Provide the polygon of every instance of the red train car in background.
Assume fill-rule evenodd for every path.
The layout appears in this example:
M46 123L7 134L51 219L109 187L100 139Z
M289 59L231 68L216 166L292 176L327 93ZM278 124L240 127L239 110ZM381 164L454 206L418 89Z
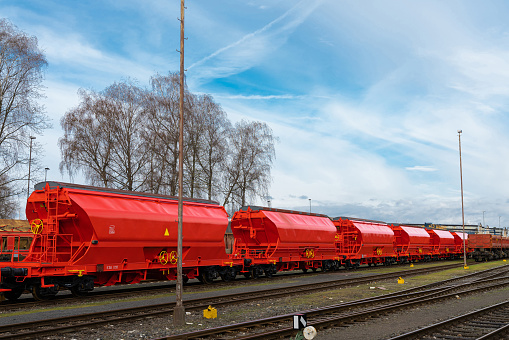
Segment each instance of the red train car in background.
M509 257L509 238L498 235L484 234L476 234L474 235L469 235L469 243L468 247L473 250L471 255L474 260L478 262L499 259Z
M339 268L334 243L336 228L329 218L324 215L261 207L247 206L234 213L231 222L231 229L235 239L232 255L232 259L243 259L245 268L242 272L246 277L258 277L264 274L269 277L279 271L300 269L305 272L311 269L315 271L319 268L326 270Z
M455 247L455 242L454 237L451 232L445 230L431 229L426 229L429 234L431 239L432 251L432 258L436 260L442 258L452 258Z
M341 258L346 268L356 268L363 264L374 265L381 264L388 265L397 262L397 255L394 248L394 231L386 224L380 222L342 217L338 217L332 220L337 229L336 246L339 258Z
M433 253L430 234L423 228L401 225L392 226L395 236L394 243L395 241L395 249L399 259L402 262L431 261Z
M461 232L452 232L453 238L454 236L455 248L454 253L457 255L463 256L464 252L463 250L465 245L466 252L468 252L469 246L468 237L469 239L469 234Z

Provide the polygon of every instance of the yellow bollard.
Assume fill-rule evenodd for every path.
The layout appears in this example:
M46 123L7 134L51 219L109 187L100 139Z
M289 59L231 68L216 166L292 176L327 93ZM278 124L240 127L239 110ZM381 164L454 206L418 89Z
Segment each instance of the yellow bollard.
M398 279L398 284L404 284L404 278L403 280L400 276Z
M217 309L216 309L209 305L209 307L207 309L203 310L203 316L208 319L218 318L217 317Z
M504 259L503 262L506 262L506 259Z
M465 265L464 268L465 269L469 269L469 267Z
M415 266L414 265L412 262L410 265L411 268Z

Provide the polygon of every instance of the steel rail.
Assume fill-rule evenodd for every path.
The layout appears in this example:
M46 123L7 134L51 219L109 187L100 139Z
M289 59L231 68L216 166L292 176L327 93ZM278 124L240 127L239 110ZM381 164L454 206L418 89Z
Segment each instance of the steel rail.
M424 299L419 297L405 302L400 302L359 312L349 313L337 316L324 317L313 319L309 317L317 312L326 313L330 313L330 311L324 310L312 310L299 312L308 315L308 324L312 325L317 329L329 327L336 327L369 319L378 317L394 311L400 311L404 308L410 308L422 304L439 301L450 298L456 298L457 295L462 295L490 289L494 289L502 286L509 285L509 280L501 284L496 284L485 287L476 288L460 292L455 292L445 295L431 297ZM275 339L290 336L295 336L295 330L291 327L279 327L278 329L263 331L259 333L243 336L232 335L234 331L238 331L253 328L272 325L280 320L264 320L261 322L260 320L236 325L240 326L235 329L235 325L231 325L203 331L192 332L160 338L157 340L196 339L204 337L220 336L224 334L230 334L236 339L240 340L255 339ZM290 325L294 314L287 314L283 322Z
M333 325L340 323L343 324L352 321L359 321L359 318L363 318L379 316L382 313L386 313L398 308L411 307L423 303L432 302L474 292L497 288L501 286L509 285L509 278L489 279L482 278L469 282L454 286L433 289L429 294L424 295L413 293L408 294L405 290L399 297L395 292L392 297L384 295L376 298L370 298L357 301L300 312L308 316L308 323L318 328ZM199 331L191 332L160 338L161 339L191 339L203 337L214 336L241 330L249 329L282 322L291 323L292 318L295 313L246 322ZM349 313L335 317L320 317L321 315L341 312L354 306L371 305L376 302L390 301L395 298L401 298L405 297L410 297L407 301L393 303L379 307L369 309L365 311ZM290 327L286 327L275 330L264 331L263 333L239 337L235 336L236 339L266 339L294 335L295 331ZM471 285L482 285L480 287L458 291Z
M151 316L168 315L174 307L176 303L164 303L155 305L132 308L119 309L111 311L51 319L35 322L31 322L0 326L0 339L5 339L15 334L17 338L24 336L32 336L74 331L80 328L98 326L109 323L116 323ZM289 287L268 289L245 293L230 294L203 299L193 299L185 301L187 310L199 310L207 308L210 303L219 306L228 306L232 304L268 298L280 297L301 292L306 293L356 284L397 277L402 275L409 276L461 267L461 265L454 264L452 265L429 267L383 274L377 274L359 278L344 279L326 282L319 284L313 283ZM84 320L88 322L77 325L68 323L75 323ZM40 330L41 327L52 327L47 330ZM491 271L501 267L495 267L489 270ZM488 271L482 271L476 274L483 273ZM65 326L54 326L60 324Z
M446 329L450 332L459 327L463 327L463 335L471 337L476 336L476 340L483 339L491 339L496 336L509 329L509 322L507 317L509 314L509 300L469 313L465 314L437 323L409 332L391 338L388 340L394 340L413 339L416 337L426 335L432 333L434 337L440 338L439 332ZM490 314L499 312L501 310L504 312L505 322L496 323L492 322L489 324L491 332L487 331L483 336L478 337L478 335L464 334L464 326L473 327L467 323L476 322L480 319L485 318L488 313ZM476 327L477 330L481 330L480 327Z
M151 286L119 287L110 291L105 290L92 292L80 297L75 297L71 295L58 295L49 300L43 301L35 301L31 298L25 298L22 300L32 300L30 301L14 301L6 300L0 302L0 310L4 313L9 312L13 310L22 309L34 306L40 307L53 306L60 303L68 303L71 301L83 301L83 299L94 299L119 298L132 295L140 292L143 293L174 292L174 284L166 282L158 281L162 284ZM273 281L286 279L293 276L310 275L310 273L305 274L300 272L296 273L290 273L274 276L270 278L261 277L256 281L269 280ZM213 282L216 287L230 287L236 283L240 284L254 281L241 278L234 281L225 282L221 281ZM186 285L188 287L199 288L208 288L209 285L198 282L194 282ZM384 267L362 267L355 270L355 273L379 269ZM332 272L313 272L313 275L329 274ZM471 265L477 265L481 263L471 263Z

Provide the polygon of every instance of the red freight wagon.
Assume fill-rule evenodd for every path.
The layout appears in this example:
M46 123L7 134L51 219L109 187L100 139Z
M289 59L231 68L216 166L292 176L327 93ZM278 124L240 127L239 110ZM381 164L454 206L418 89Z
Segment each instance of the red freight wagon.
M333 246L336 229L334 225L328 217L323 215L261 207L247 206L234 213L231 223L231 228L235 238L234 249L232 255L233 259L243 258L246 268L243 272L246 277L263 275L270 276L278 271L300 269L304 270L321 268L325 270L334 268L335 250Z
M492 248L492 235L490 234L473 234L469 236L469 247L474 249L483 248Z
M38 183L28 201L26 211L34 236L29 252L24 260L16 265L27 270L24 279L2 276L2 288L15 290L30 289L36 299L54 296L60 287L66 287L77 295L93 289L94 285L111 285L119 283L136 283L150 278L167 279L176 279L178 199L174 197L146 194L54 182ZM210 269L224 262L231 262L225 253L224 236L228 221L227 214L223 207L212 201L198 200L185 200L183 208L183 267L184 279L198 277L208 279L218 272ZM227 276L233 274L220 272Z
M463 255L463 245L465 242L465 247L468 254L469 244L468 240L469 236L467 233L459 232L452 232L454 238L455 244L455 248L454 252L459 255Z
M433 229L427 229L427 231L431 237L431 242L433 249L433 256L438 258L449 257L453 252L455 248L455 244L454 237L449 231Z
M429 234L424 228L414 227L398 225L399 226L393 226L393 230L395 235L395 249L398 255L400 261L404 262L408 261L425 260L431 260L432 249L430 241L431 236Z
M380 222L365 220L359 220L341 217L332 220L337 229L336 242L336 246L339 258L344 259L344 263L347 268L353 267L357 267L361 264L375 265L381 263L388 265L396 261L396 254L394 250L394 232L388 225Z
M476 261L484 261L498 259L502 258L509 257L509 245L506 238L499 235L483 234L473 234L469 236L469 247L472 251L473 249L472 256Z

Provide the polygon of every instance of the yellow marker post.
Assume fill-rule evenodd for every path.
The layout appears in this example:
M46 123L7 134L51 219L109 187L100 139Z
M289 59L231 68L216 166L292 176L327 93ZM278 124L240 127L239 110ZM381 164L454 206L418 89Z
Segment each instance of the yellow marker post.
M410 265L411 268L415 266L414 265L412 262Z
M403 280L400 276L398 279L398 284L404 284L404 278Z
M218 318L217 317L217 309L209 305L209 307L207 309L203 310L203 316L208 319Z
M464 268L465 269L469 269L469 267L465 265Z

